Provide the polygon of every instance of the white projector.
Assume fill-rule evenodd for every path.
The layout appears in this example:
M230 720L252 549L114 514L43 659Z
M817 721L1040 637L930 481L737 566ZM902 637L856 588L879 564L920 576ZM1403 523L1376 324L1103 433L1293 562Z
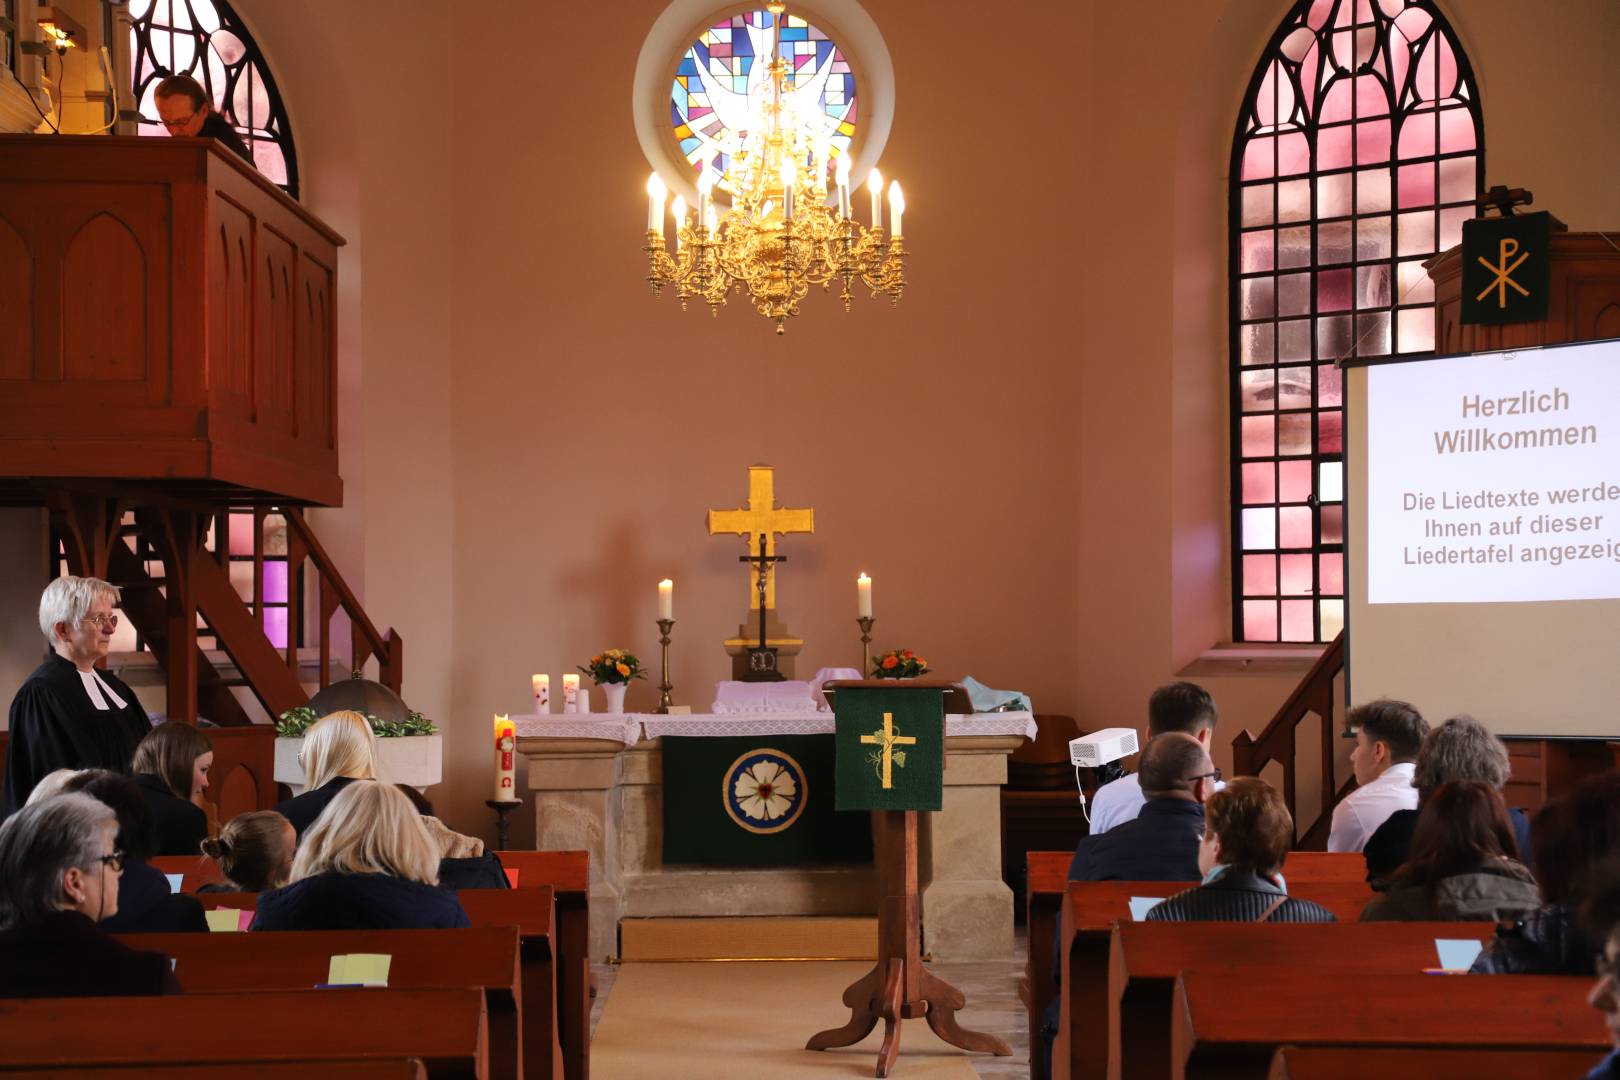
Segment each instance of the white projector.
M1137 731L1131 728L1115 727L1088 734L1070 741L1069 746L1071 764L1077 767L1098 767L1139 752Z

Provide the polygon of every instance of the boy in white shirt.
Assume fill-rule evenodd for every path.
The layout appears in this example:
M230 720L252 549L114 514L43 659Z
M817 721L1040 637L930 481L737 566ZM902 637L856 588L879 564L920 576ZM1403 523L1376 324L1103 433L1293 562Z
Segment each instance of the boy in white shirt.
M1192 735L1209 750L1218 713L1212 698L1202 687L1190 682L1174 682L1161 687L1151 695L1148 706L1148 724L1144 732L1144 745L1158 735L1168 732L1178 732ZM1145 802L1138 775L1132 773L1103 785L1093 796L1090 815L1090 835L1098 835L1136 818Z
M1373 833L1396 811L1418 808L1418 791L1412 786L1416 757L1429 727L1416 708L1406 702L1381 699L1354 708L1346 715L1344 737L1357 741L1350 758L1358 786L1334 808L1327 845L1329 852L1361 852Z

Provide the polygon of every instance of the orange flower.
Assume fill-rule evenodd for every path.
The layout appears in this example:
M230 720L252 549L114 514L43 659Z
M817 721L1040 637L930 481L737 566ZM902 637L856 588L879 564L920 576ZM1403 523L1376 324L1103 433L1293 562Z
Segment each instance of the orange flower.
M622 662L619 662L615 664L616 671L622 676L628 678L632 672L629 666Z
M882 662L883 669L887 670L891 670L897 666L899 662L895 656L891 655L884 658Z
M910 659L914 656L913 651L908 649L909 650L904 650L901 654L902 657L906 659Z

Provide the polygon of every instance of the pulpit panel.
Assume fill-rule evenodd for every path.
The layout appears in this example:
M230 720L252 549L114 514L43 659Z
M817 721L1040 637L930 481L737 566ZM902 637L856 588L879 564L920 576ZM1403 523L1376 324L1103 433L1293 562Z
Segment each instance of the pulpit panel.
M31 254L21 237L4 218L0 218L0 381L24 379L31 377L34 366L32 312L33 298L33 262Z
M63 377L68 383L139 382L148 375L148 283L155 269L149 265L141 244L127 224L105 211L84 224L70 240L62 263L63 315Z
M1542 322L1463 326L1459 323L1461 275L1460 249L1454 249L1434 258L1427 266L1435 284L1437 302L1436 351L1444 355L1620 337L1620 252L1602 235L1594 233L1556 233L1552 236L1548 317Z
M301 366L302 379L298 387L297 423L300 431L330 447L335 448L335 427L332 407L336 373L332 351L333 329L330 315L332 272L305 253L300 264L300 279L303 301L298 310L299 320L298 331L299 351L305 360Z
M210 245L209 287L208 368L209 399L214 408L228 408L251 420L253 377L249 334L251 326L251 281L252 219L244 210L225 200L217 200L212 208L215 219L215 242Z

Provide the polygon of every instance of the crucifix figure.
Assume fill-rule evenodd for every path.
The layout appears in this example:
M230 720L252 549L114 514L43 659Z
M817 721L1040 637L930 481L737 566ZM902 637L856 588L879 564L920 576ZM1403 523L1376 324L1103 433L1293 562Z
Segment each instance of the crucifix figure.
M881 766L879 771L882 789L892 789L892 765L897 763L903 767L905 763L905 754L903 750L895 751L896 746L916 745L917 741L916 737L903 737L894 732L892 713L884 712L883 717L884 726L882 730L871 735L863 735L860 739L861 744L881 746L881 751L875 751L872 756L875 764L881 757Z
M758 644L748 649L748 663L744 681L779 681L784 678L777 665L777 649L768 646L766 590L770 567L775 563L786 561L786 556L767 555L767 534L760 534L758 554L741 556L738 561L753 564L758 596Z

